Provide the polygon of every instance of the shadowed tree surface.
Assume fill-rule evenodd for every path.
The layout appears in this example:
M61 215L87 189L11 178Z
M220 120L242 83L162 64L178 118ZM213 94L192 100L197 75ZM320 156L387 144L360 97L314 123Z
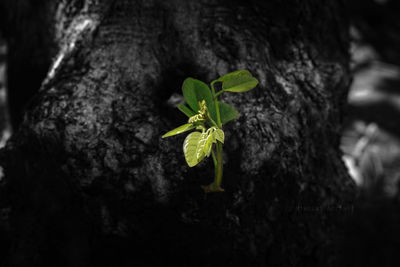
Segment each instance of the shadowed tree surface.
M9 252L3 263L15 266L144 266L223 266L241 264L245 266L335 266L336 255L335 238L341 236L339 221L348 211L354 191L353 185L341 160L339 145L342 111L349 81L347 21L340 1L249 1L245 4L238 1L105 1L38 1L42 5L23 5L23 0L2 3L18 13L44 14L43 22L29 29L44 39L47 51L57 51L44 81L28 107L22 124L1 154L1 164L5 166L5 177L2 182L2 211L8 211L1 224L8 237L2 244ZM222 99L239 110L240 118L226 125L225 161L223 186L226 192L205 195L200 186L211 183L214 173L211 160L195 168L187 167L182 152L183 136L161 140L161 134L188 119L167 103L172 94L181 92L180 86L187 76L207 81L237 69L248 69L261 82L257 88L246 94L225 94ZM18 86L10 82L10 91L23 92L30 83L29 77ZM22 38L24 31L14 31L9 38ZM10 43L10 51L27 44ZM20 21L11 21L17 29ZM42 62L50 62L50 53ZM13 62L18 67L24 60Z

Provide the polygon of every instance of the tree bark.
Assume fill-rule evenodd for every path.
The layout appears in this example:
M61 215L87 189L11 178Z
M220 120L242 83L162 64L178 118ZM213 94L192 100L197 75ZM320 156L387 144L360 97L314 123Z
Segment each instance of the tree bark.
M189 1L95 1L54 1L57 12L51 13L54 31L46 36L52 49L57 49L58 53L39 91L29 105L22 125L2 153L6 177L2 180L3 204L10 212L7 223L9 227L9 256L5 263L15 266L143 266L223 266L241 264L245 266L335 266L336 254L335 237L340 237L340 218L347 213L353 199L354 187L342 161L339 146L342 112L349 81L347 23L342 4L338 1L251 1L247 3L217 0ZM239 109L240 117L225 127L226 141L224 148L224 192L205 195L200 186L212 182L214 170L210 161L195 168L187 168L182 151L183 137L160 139L161 134L185 121L185 117L166 103L171 95L180 91L183 79L190 76L207 82L236 69L248 69L261 83L250 93L224 95L222 99ZM42 32L46 27L42 25L35 30Z

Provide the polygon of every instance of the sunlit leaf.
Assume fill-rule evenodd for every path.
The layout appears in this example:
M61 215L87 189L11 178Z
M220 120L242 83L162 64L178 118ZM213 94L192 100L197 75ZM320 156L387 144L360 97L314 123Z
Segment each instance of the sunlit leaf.
M214 135L215 131L208 131L201 134L199 142L197 147L196 154L197 159L200 161L205 157L209 157L211 153L212 145L216 142L215 137Z
M191 117L195 115L196 113L188 107L187 106L183 104L180 104L177 106L180 111L184 113L187 117Z
M213 134L216 132L213 132L208 136L207 137L206 143L203 150L204 156L209 157L211 153L212 149L212 145L215 143L216 143L215 135Z
M231 79L238 76L246 76L250 77L252 76L250 72L247 70L239 70L227 74L217 79L218 82L223 82Z
M215 139L222 143L224 143L224 138L225 138L223 130L219 129L215 129L217 130L214 133Z
M182 88L184 98L187 103L193 110L196 114L198 112L199 108L198 102L204 100L205 100L208 107L210 107L212 103L212 95L210 90L208 86L203 82L196 79L191 78L187 78L184 82Z
M236 92L245 92L250 90L256 87L258 83L257 79L251 76L241 75L237 75L239 76L234 76L231 78L223 82L222 87L223 91Z
M188 135L185 139L183 144L183 148L185 159L189 167L192 167L196 165L200 162L196 155L197 148L201 137L202 133L198 132L193 132Z
M168 132L161 137L163 138L179 134L193 129L197 126L194 125L189 123L190 124L185 124L178 127Z
M201 134L196 150L196 156L199 161L203 159L205 155L205 153L204 152L207 141L207 136L208 136L206 132L205 132Z

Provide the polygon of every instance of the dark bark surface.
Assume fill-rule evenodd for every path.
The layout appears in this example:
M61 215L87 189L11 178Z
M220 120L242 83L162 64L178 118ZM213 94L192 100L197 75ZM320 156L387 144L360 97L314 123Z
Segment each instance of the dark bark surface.
M349 81L347 24L341 4L331 1L251 1L245 4L234 1L89 1L64 1L58 4L53 19L55 32L47 36L50 46L58 52L40 90L30 104L23 123L1 155L6 175L2 182L3 211L11 211L3 224L8 234L9 257L4 261L17 266L120 266L145 265L208 266L240 264L247 266L335 266L335 237L340 237L339 223L352 201L353 185L342 162L339 149L342 109ZM211 161L192 169L187 167L182 154L183 136L162 140L161 135L187 119L166 103L172 94L179 93L182 80L189 76L208 81L236 69L249 69L260 81L258 88L246 94L225 95L222 99L239 109L240 117L225 127L226 136L223 193L205 195L199 187L212 181L214 172ZM49 28L41 27L35 30L40 32Z

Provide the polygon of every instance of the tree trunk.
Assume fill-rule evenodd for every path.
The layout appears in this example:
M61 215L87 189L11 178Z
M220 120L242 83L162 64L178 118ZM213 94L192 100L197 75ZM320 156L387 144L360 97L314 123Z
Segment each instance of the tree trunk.
M39 91L29 105L22 125L1 155L6 175L2 182L4 210L10 210L7 225L9 253L6 263L15 266L144 266L224 266L240 264L247 266L335 266L335 236L340 236L339 219L350 210L354 188L342 161L339 146L342 111L349 81L347 23L342 5L337 1L251 1L247 3L217 0L189 1L105 1L51 1L56 7L47 21L54 24L37 27L39 34L50 27L55 30L45 36L50 49L58 49L58 53ZM238 109L240 117L224 127L226 135L223 186L226 192L205 195L200 186L212 182L214 172L211 160L194 169L186 166L182 151L183 136L161 140L161 134L187 120L178 110L167 104L169 98L180 90L183 79L190 76L207 82L236 69L248 69L261 82L256 89L246 94L227 94L221 98Z

